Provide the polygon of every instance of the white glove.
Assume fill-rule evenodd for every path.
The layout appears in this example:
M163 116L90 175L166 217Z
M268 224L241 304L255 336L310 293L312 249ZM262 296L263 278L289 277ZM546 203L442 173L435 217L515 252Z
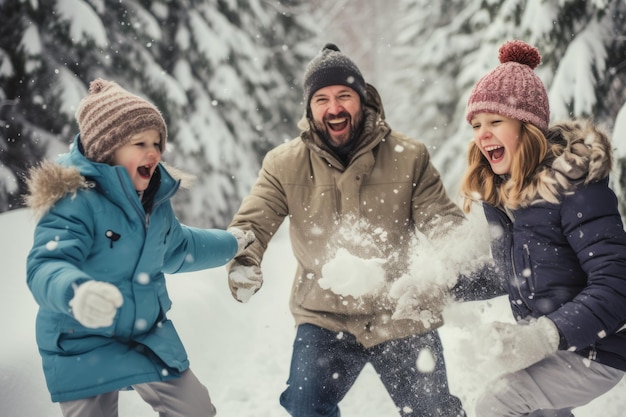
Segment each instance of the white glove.
M112 325L118 308L122 306L123 302L123 296L117 287L109 283L92 280L81 284L74 290L74 297L70 300L69 305L76 320L84 326L90 328L108 327Z
M502 344L502 350L495 358L503 370L510 372L514 372L528 367L542 360L547 356L556 352L558 348L560 338L558 330L555 324L549 319L545 317L541 317L532 321L528 324L514 324L508 323L496 322L492 325Z
M238 263L235 263L231 268L228 275L229 285L232 295L238 302L247 303L252 296L261 288L263 281L263 275L260 267L255 265L251 266L245 266Z
M226 230L233 235L237 240L238 248L237 252L235 256L237 256L253 243L256 239L254 232L250 230L244 231L239 228L235 227L231 227Z

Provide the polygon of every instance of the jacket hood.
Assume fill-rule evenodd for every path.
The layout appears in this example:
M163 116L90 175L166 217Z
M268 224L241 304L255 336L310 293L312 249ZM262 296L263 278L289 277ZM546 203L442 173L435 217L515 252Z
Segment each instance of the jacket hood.
M611 144L608 134L603 131L587 119L577 119L558 123L550 127L547 137L548 141L552 147L551 153L530 183L524 199L521 205L527 205L542 199L552 203L557 203L562 196L572 193L577 185L600 181L608 177L612 168L613 161Z
M48 160L44 160L41 164L36 167L31 168L26 179L26 183L28 191L24 198L24 202L26 206L32 209L37 219L41 218L44 214L48 212L55 203L67 195L75 196L78 190L90 188L85 177L81 175L76 167L65 167Z
M561 175L573 181L582 180L586 183L598 181L608 177L612 168L613 161L611 143L608 135L597 127L589 120L573 120L554 125L549 132L558 131L565 143L564 152L555 158L552 164L552 168L557 175Z
M39 219L49 211L56 202L67 196L75 196L79 190L92 188L115 170L124 168L101 163L96 163L89 160L82 153L78 144L81 137L77 136L71 148L69 153L61 155L56 162L45 160L38 165L30 169L26 179L27 193L24 197L24 204L34 211L35 218ZM190 187L194 177L175 168L167 166L162 162L158 165L163 178L170 178L173 183L180 182L180 186L184 188Z

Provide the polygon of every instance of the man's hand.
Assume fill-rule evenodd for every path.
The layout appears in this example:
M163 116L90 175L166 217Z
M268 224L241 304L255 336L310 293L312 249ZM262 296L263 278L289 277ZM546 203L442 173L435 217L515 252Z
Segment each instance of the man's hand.
M122 306L123 302L123 296L117 287L109 283L92 280L81 284L75 289L74 296L69 302L73 315L77 321L86 327L91 328L107 327L112 325L118 308Z
M245 266L235 262L231 268L228 275L229 285L232 295L238 302L247 303L252 296L261 288L263 281L263 275L260 267L255 265L251 266Z

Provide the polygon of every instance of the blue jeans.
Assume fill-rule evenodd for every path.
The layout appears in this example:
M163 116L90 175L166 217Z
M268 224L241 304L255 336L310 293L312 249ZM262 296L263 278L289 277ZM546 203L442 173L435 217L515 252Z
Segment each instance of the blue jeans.
M441 342L436 332L413 336L398 340L389 341L366 349L351 334L334 332L309 324L303 324L298 327L294 344L288 386L279 399L281 404L293 417L339 417L340 413L338 405L353 385L365 365L369 362L373 366L396 406L400 415L407 417L465 417L460 400L449 393ZM429 349L435 360L435 368L431 373L420 372L416 366L418 355L422 349Z

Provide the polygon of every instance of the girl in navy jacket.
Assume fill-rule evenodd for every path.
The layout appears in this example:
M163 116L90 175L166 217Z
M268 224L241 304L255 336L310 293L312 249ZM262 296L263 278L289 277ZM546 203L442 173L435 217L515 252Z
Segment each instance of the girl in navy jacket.
M500 286L508 295L517 324L495 323L494 327L503 344L502 352L494 360L510 371L495 382L478 400L476 414L481 417L524 416L571 416L572 409L583 405L607 391L620 381L626 368L626 234L621 220L616 197L607 182L612 163L611 146L608 136L587 120L575 120L549 126L549 107L545 86L532 70L541 62L537 49L521 41L509 41L500 48L499 57L501 64L477 82L468 100L467 119L475 133L468 154L468 169L462 184L465 211L469 212L476 200L482 204L492 235L491 249Z

